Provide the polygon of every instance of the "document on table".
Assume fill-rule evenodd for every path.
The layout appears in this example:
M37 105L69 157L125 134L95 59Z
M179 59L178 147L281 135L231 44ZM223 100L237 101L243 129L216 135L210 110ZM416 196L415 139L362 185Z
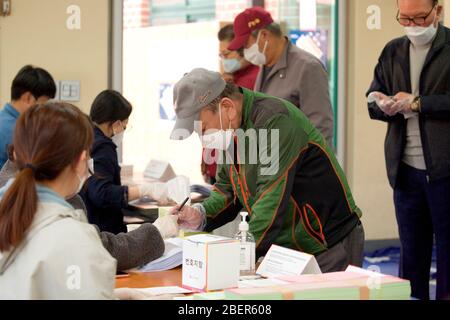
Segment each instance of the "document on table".
M256 273L257 274L267 278L283 276L297 276L303 274L320 274L321 271L314 256L298 251L282 247L276 245L272 245Z
M187 294L192 293L192 291L176 286L168 286L164 287L153 287L151 288L135 289L145 294L154 295L154 296L158 295L179 294Z
M180 287L174 286L170 286L166 287L139 288L119 288L114 290L115 296L120 300L165 300L172 299L176 297L185 297L184 294L192 293L192 291L184 289Z
M260 288L277 286L291 284L288 282L276 279L255 279L253 280L240 280L238 284L239 289L240 288Z
M180 238L173 238L165 240L165 251L162 257L147 264L137 269L138 272L154 272L170 270L176 268L182 264L182 246L183 240Z

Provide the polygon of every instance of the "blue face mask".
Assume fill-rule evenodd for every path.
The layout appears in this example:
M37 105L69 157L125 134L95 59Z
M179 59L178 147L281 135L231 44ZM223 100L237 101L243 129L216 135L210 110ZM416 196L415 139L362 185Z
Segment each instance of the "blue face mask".
M239 70L241 69L241 62L237 59L223 59L222 62L225 73L234 73Z

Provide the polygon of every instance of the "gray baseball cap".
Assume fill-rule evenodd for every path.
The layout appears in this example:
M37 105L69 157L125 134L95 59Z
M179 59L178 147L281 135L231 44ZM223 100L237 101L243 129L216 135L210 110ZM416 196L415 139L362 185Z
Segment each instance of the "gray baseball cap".
M171 135L171 140L183 140L191 136L194 131L195 122L200 120L200 111L215 99L224 91L226 84L220 73L207 70L200 68L193 70L187 74L175 85L173 95L175 111L177 118L176 123Z

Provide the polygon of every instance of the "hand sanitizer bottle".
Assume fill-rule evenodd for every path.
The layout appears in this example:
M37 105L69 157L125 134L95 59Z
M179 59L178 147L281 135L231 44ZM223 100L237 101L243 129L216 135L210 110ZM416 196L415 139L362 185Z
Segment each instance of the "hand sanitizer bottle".
M245 212L241 212L240 214L242 217L242 221L239 225L239 232L236 234L235 239L240 241L240 275L243 276L250 275L254 275L255 271L255 240L253 235L249 231L249 225L246 219L249 213Z

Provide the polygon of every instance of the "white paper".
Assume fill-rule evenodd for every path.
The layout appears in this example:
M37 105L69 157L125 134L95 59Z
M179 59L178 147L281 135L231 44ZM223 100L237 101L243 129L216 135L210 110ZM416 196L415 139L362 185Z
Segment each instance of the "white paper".
M277 286L291 284L288 282L276 279L257 279L255 280L243 280L239 281L239 285L238 283L239 288L259 288Z
M165 287L153 287L151 288L135 289L145 294L156 295L177 294L185 294L192 293L192 291L176 286L169 286Z
M182 264L182 247L183 239L179 238L173 238L165 240L165 251L162 257L151 262L145 265L138 269L138 272L153 272L169 270L177 267Z
M144 177L146 178L155 179L164 182L166 182L176 177L176 176L170 164L170 163L162 161L155 160L151 160L149 164L147 166L144 172Z
M224 237L210 234L198 234L186 238L186 240L197 243L211 243L215 242L228 241L232 239Z
M275 245L272 245L256 273L267 278L283 276L297 276L303 274L320 274L321 271L314 256L294 250L289 249Z
M349 272L361 274L371 276L384 277L387 276L381 273L369 270L368 270L353 266L349 265L345 271L345 272Z

